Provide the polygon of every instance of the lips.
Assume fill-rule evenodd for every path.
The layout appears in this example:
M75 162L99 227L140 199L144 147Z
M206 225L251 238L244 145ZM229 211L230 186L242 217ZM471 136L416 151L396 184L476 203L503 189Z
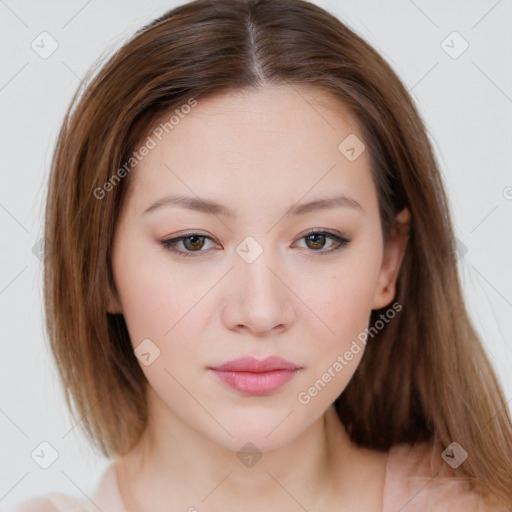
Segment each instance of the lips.
M262 396L270 394L278 389L291 379L302 367L276 356L272 356L263 360L258 360L251 357L244 357L239 359L233 360L219 366L211 367L210 370L225 384L231 388L245 395Z
M299 369L300 367L282 358L276 356L272 356L262 360L258 360L252 357L248 356L227 362L219 366L212 367L211 369L220 371L249 372L259 373L280 370L287 370L291 371Z

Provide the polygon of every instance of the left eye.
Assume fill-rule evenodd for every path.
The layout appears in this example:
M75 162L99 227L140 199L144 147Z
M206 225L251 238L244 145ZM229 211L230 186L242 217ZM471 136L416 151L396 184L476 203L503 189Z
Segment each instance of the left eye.
M300 238L299 240L305 240L307 247L314 250L313 252L320 252L324 253L328 252L332 252L341 248L347 245L351 241L346 238L339 236L333 233L322 231L313 231L308 234ZM316 250L320 248L319 245L324 245L326 240L330 240L335 243L330 245L332 248L320 251Z
M346 246L350 243L350 240L341 236L325 231L312 231L298 239L305 240L308 248L312 249L312 253L328 253L333 252ZM206 252L203 249L205 240L213 241L209 236L203 235L197 233L193 233L161 241L162 245L167 249L186 257L191 256L197 256L193 253L197 253ZM327 240L334 241L334 248L320 250ZM177 249L178 243L182 243L185 250Z

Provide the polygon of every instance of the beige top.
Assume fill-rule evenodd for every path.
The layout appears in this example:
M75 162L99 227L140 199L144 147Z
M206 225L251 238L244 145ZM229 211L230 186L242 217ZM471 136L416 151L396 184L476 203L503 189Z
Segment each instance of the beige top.
M416 445L400 444L392 447L389 451L386 466L386 473L383 497L383 512L496 512L507 511L485 503L477 494L469 490L468 485L465 481L451 477L447 479L444 467L441 474L433 474L425 454L426 445ZM123 504L118 487L114 461L104 471L95 493L89 501L86 497L81 499L61 493L54 493L34 498L19 505L10 512L99 512L127 512Z

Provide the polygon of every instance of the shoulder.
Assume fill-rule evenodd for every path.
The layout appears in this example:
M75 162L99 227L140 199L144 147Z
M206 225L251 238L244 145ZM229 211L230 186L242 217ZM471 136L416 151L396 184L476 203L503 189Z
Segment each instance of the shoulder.
M394 445L389 451L387 462L383 512L389 512L403 509L403 512L426 512L430 511L457 512L464 510L466 512L499 512L507 510L485 498L472 489L468 481L458 473L451 469L432 446L426 443L412 444L403 444Z
M20 503L13 508L6 512L90 512L91 509L88 504L73 496L60 493L52 493L42 496L37 496Z
M35 497L21 503L20 503L13 508L7 512L59 512L56 506L49 497L39 496L40 497Z
M60 492L52 492L42 495L37 495L29 499L18 504L12 508L5 510L2 509L1 512L98 512L98 510L113 512L126 512L119 493L115 469L115 463L111 462L103 471L99 478L99 482L93 495L89 498L81 498Z

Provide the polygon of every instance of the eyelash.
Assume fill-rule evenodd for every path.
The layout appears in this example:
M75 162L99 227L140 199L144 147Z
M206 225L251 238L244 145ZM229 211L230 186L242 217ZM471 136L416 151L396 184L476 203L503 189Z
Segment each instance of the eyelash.
M177 250L174 246L181 241L196 236L211 240L211 237L197 233L191 233L164 240L160 242L165 249L185 257L195 257L200 255L205 250L187 251ZM326 250L311 250L313 254L317 253L322 254L333 253L347 246L352 241L349 239L324 230L312 230L298 239L301 240L313 235L326 235L329 239L334 240L337 244L334 248Z

